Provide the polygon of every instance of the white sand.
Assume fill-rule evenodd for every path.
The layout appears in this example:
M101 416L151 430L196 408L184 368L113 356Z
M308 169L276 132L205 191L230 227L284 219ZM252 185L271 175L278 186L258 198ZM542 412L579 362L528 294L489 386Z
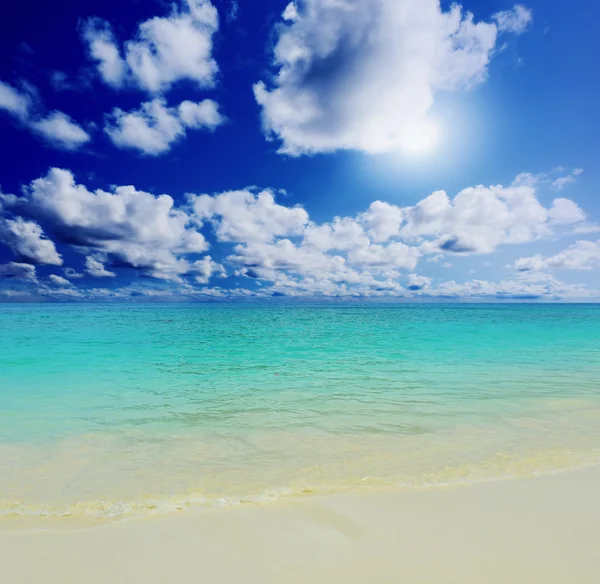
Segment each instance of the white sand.
M59 584L176 583L339 583L574 584L600 584L600 468L553 476L449 489L412 492L350 494L207 511L189 511L79 531L0 534L0 582L11 584L46 582Z

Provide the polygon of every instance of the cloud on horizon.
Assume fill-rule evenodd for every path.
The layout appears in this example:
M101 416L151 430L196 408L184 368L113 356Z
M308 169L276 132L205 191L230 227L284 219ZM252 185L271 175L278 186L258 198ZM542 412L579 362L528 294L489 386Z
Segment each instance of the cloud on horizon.
M450 197L443 191L435 192L412 206L399 206L376 200L362 213L317 224L302 206L281 204L274 191L253 189L212 194L191 194L179 205L170 195L156 195L128 186L91 190L76 181L71 171L55 168L23 189L22 196L0 195L5 212L0 223L0 242L12 251L16 262L60 266L63 262L54 242L85 256L85 277L123 283L119 276L124 268L154 281L168 282L172 293L184 297L286 296L291 297L509 297L558 298L592 294L582 286L562 283L545 272L559 266L585 269L598 260L599 242L580 241L555 258L528 257L515 262L516 279L497 282L476 279L466 283L442 282L416 270L421 266L438 264L444 258L486 256L504 248L572 234L588 222L586 214L570 199L558 198L544 205L537 196L535 184L524 184L520 177L510 186L469 187ZM64 266L62 280L77 280L83 275L71 266ZM88 290L72 285L72 295L89 298ZM118 298L124 288L111 285L111 292L102 296ZM231 279L246 281L248 288L230 288ZM215 277L229 280L223 287L215 286Z

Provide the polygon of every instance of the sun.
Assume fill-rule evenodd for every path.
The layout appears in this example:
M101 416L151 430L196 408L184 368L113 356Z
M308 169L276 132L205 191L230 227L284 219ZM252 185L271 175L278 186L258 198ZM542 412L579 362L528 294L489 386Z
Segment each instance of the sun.
M413 155L423 155L434 151L439 144L441 138L440 133L439 126L431 120L422 120L418 122L408 125L404 130L400 139L400 149L403 153Z

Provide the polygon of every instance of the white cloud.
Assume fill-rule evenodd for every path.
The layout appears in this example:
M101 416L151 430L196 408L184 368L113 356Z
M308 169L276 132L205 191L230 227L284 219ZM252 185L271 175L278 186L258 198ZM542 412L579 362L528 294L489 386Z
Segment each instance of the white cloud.
M113 87L118 88L129 82L151 93L163 92L180 80L191 80L201 87L213 87L218 67L212 56L213 36L218 29L218 12L209 0L182 0L178 5L174 4L170 15L166 17L155 17L140 23L134 39L125 42L123 53L119 47L109 24L98 19L89 19L83 30L83 39L87 43L92 59L96 61L100 75L105 82Z
M14 254L19 258L25 259L37 264L62 265L62 259L56 250L54 243L49 239L45 237L42 228L36 223L32 221L27 221L20 217L13 219L2 218L0 214L0 243L4 244L11 249Z
M436 124L428 117L436 92L457 90L481 83L486 77L489 62L495 48L498 26L495 22L476 22L470 13L463 14L457 4L447 12L442 11L438 0L350 0L342 1L300 0L288 5L275 29L277 36L273 60L276 73L270 85L262 81L254 85L255 98L262 108L263 126L268 138L282 141L280 152L292 155L350 149L376 153L411 148L425 131L434 132ZM502 18L503 26L509 21Z
M500 32L505 32L517 34L523 34L533 19L532 11L520 4L516 4L512 9L494 14L492 18L496 21Z
M552 181L551 186L556 189L559 190L563 189L566 186L575 182L576 181L576 177L580 175L583 171L583 169L574 169L571 173L564 176L560 176Z
M111 118L105 127L105 132L117 147L135 149L147 155L158 155L168 151L173 143L184 136L185 130L173 109L166 107L164 100L156 99L142 104L140 109L129 112L125 112L117 107L113 112Z
M0 110L3 109L14 116L20 123L41 137L52 146L63 149L74 150L90 141L91 137L84 129L66 114L60 111L53 111L44 118L33 112L33 101L30 95L18 91L0 80Z
M556 199L549 210L537 200L535 188L530 186L518 186L504 187L499 185L488 187L481 186L463 189L452 201L444 191L435 192L412 207L403 209L406 219L399 232L400 236L427 239L421 248L428 253L444 252L463 253L490 253L500 245L523 243L550 236L553 224L572 224L584 220L585 214L575 203L566 199Z
M118 88L124 83L127 73L127 66L125 62L122 58L113 33L108 23L96 18L92 18L85 23L82 32L83 39L86 41L91 58L96 61L99 72L104 82L113 87Z
M60 276L53 274L52 274L48 276L49 281L53 284L59 286L69 286L73 285L66 279Z
M211 257L207 255L207 256L190 264L190 273L195 274L195 281L200 284L207 284L212 277L216 274L223 276L226 276L226 269L220 264L213 261Z
M557 198L552 203L552 205L549 211L549 220L553 223L566 225L578 223L583 221L586 219L586 215L576 203L571 200L563 198Z
M10 85L0 81L0 110L4 110L13 115L24 120L28 117L31 104L31 100L30 96L17 90Z
M76 123L67 115L59 111L54 111L44 118L37 121L30 122L30 127L49 142L61 148L72 150L76 149L90 141L91 137L81 126Z
M427 291L428 295L435 297L500 299L511 300L533 300L584 299L598 296L598 292L589 290L582 284L568 284L542 275L538 280L505 280L498 282L493 282L475 279L461 284L454 281L444 282Z
M106 270L105 266L99 257L87 256L85 263L85 271L90 275L94 277L115 277L118 275L114 272Z
M180 120L183 125L193 129L198 129L205 128L212 131L224 122L224 119L220 113L218 104L211 99L206 99L201 102L197 103L188 100L184 101L179 105L178 110Z
M353 250L348 255L348 262L352 265L356 265L364 267L388 269L393 268L402 268L411 270L415 268L421 253L417 248L409 246L400 242L393 242L385 246L373 244Z
M224 121L218 110L218 105L211 100L205 100L199 103L184 101L178 108L169 108L163 99L158 98L151 101L142 103L140 109L128 112L115 108L104 129L106 133L117 147L138 150L144 154L154 156L162 154L170 150L171 146L186 135L186 128L197 129L205 128L212 131Z
M36 273L35 266L28 264L15 262L11 262L7 264L0 264L0 278L11 278L28 281L36 281Z
M412 291L418 291L423 290L429 288L432 282L432 279L428 277L416 274L410 274L408 277L408 289Z
M305 208L281 203L272 191L251 189L208 195L189 194L180 207L167 195L156 196L129 186L113 187L111 191L91 190L76 182L68 170L52 169L46 176L32 182L21 197L2 195L0 201L12 212L34 216L47 231L86 256L85 271L95 277L114 277L122 266L136 267L141 274L165 281L161 286L179 286L177 294L204 294L194 286L205 286L215 277L247 278L257 295L322 295L330 297L445 296L539 298L572 297L584 289L563 286L546 273L545 280L539 273L558 265L583 268L593 265L598 242L579 242L575 249L577 260L560 255L550 259L539 257L519 260L520 275L514 280L497 283L476 280L463 284L448 282L437 285L427 274L415 273L420 260L441 262L456 254L490 254L502 245L515 245L560 235L588 223L582 210L571 200L560 198L545 206L537 199L536 184L464 188L453 198L439 190L412 206L402 207L376 200L364 212L322 223L312 222ZM219 245L220 264L205 253L209 245L200 231L210 226ZM76 272L65 272L67 278L81 276ZM211 288L217 297L221 288Z
M370 242L363 228L358 222L353 219L336 217L332 223L326 223L321 225L313 224L308 225L304 232L304 237L303 241L304 245L311 246L319 250L324 252L332 250L345 251L359 250L369 246Z
M595 241L590 241L580 240L561 252L551 257L545 257L539 254L531 257L518 259L515 263L515 269L518 271L540 271L552 269L590 270L596 267L600 266L600 240Z
M367 211L354 217L337 217L332 222L320 224L311 222L304 209L285 207L276 203L271 193L265 192L255 195L245 190L213 196L188 196L196 217L201 221L212 221L218 241L238 243L228 260L238 267L238 274L273 283L277 290L290 289L332 294L353 294L360 290L382 291L388 281L397 279L403 270L414 270L420 258L432 254L432 260L438 261L446 254L492 253L499 245L520 244L552 236L557 230L581 224L586 215L575 203L567 199L557 199L547 208L537 199L535 186L504 186L466 188L452 199L444 192L436 192L411 207L400 207L379 201L374 202ZM427 286L427 276L409 276L409 287ZM400 286L394 293L404 293Z
M11 199L11 205L43 220L64 237L88 255L95 253L105 254L124 264L138 268L151 277L178 280L181 274L188 273L189 265L181 256L185 254L203 252L209 247L204 237L192 224L191 217L181 210L175 208L173 200L169 195L156 196L136 189L132 186L116 187L112 193L101 190L89 191L84 185L76 184L70 171L53 168L45 177L34 180L26 190L23 197Z
M236 242L271 241L276 236L283 237L302 234L309 219L307 212L300 207L289 208L276 203L272 192L265 190L256 194L246 191L230 191L213 196L205 195L189 195L188 199L193 208L195 215L200 221L207 220L211 221L219 240Z
M518 175L513 183L513 186L529 186L534 187L538 185L549 185L552 189L561 190L568 185L574 183L579 175L583 174L583 169L577 168L570 170L564 167L560 166L554 169L550 172L536 174L525 172Z
M383 242L398 234L402 223L405 217L403 209L393 205L380 201L375 201L370 206L368 210L360 216L360 220L366 227L371 238L377 242Z

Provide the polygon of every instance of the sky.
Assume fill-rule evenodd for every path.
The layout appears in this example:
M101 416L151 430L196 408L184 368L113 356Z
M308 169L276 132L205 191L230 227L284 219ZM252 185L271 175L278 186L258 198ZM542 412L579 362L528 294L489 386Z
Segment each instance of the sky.
M233 0L100 0L27 3L7 0L0 9L0 302L63 301L263 301L338 299L396 301L598 301L600 297L600 131L597 23L600 5L586 1L533 0L522 5L499 0L454 3L431 0Z

